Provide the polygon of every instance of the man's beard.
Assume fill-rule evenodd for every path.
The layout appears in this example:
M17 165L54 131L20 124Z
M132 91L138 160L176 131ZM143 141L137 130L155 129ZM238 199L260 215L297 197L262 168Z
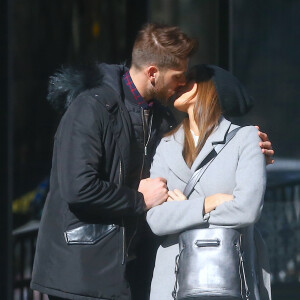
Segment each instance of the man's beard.
M153 99L155 99L161 103L162 104L166 106L168 103L168 99L169 99L168 95L168 91L164 86L164 80L162 79L160 79L157 83L155 87L153 89Z

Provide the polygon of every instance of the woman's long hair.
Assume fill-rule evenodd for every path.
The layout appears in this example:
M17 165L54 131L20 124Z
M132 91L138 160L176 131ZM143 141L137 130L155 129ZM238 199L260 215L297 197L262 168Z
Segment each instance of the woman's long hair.
M194 161L199 153L203 147L207 139L213 131L218 125L222 113L220 105L218 101L218 95L214 84L211 79L207 81L198 82L196 92L195 91L196 100L194 108L194 118L199 130L199 138L198 143L199 144L195 145L193 137L190 130L189 121L188 117L182 121L185 136L183 151L183 156L188 166L191 167ZM177 131L180 126L173 131L168 134L170 135Z

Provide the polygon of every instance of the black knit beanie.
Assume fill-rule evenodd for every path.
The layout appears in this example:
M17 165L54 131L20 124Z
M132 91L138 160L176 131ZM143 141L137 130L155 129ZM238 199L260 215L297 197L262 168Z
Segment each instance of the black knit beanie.
M194 80L197 82L207 81L212 79L217 91L219 103L220 103L223 115L226 117L234 117L241 116L245 114L252 108L253 104L253 99L248 94L243 86L238 79L229 72L217 66L201 64L196 66L192 67L188 74L187 79L190 80Z

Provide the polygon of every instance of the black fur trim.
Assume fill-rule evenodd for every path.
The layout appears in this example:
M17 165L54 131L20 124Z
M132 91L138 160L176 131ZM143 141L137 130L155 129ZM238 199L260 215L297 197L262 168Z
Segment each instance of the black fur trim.
M102 81L103 75L97 65L88 65L90 66L70 67L62 67L52 76L50 78L49 82L47 99L53 108L61 112L65 111L76 97L81 93L86 90L94 88L100 85Z

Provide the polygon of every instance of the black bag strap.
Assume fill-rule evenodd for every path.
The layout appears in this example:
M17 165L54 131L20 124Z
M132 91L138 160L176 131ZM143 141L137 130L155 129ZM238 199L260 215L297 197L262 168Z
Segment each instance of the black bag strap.
M200 179L206 170L212 162L221 151L230 141L241 128L242 127L239 127L227 133L225 138L225 142L221 144L217 144L212 150L202 161L188 182L183 192L184 195L188 198L192 192L196 184Z

